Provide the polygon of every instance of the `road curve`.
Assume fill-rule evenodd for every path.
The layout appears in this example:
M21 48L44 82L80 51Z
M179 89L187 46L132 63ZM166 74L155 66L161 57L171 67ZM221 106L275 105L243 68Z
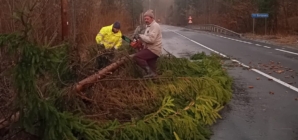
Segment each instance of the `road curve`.
M235 38L187 29L172 26L162 25L163 33L163 45L166 50L178 57L186 57L194 53L203 51L209 54L214 52L226 57L230 58L246 67L253 68L250 70L245 70L241 67L233 67L228 70L230 74L234 79L235 83L233 99L222 112L223 119L218 121L213 128L214 134L211 139L218 140L298 140L298 101L294 99L298 99L298 51L268 44L261 43L243 39ZM248 88L248 86L253 86L253 89Z

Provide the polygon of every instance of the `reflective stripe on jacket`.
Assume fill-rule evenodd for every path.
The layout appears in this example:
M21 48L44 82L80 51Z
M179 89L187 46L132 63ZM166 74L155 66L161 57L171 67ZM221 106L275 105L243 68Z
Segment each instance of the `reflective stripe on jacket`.
M105 49L110 49L114 47L116 48L114 49L118 49L122 44L122 34L120 30L119 29L118 33L115 33L112 31L113 25L108 26L102 27L100 31L97 35L95 39L96 39L97 44L103 44L105 47Z

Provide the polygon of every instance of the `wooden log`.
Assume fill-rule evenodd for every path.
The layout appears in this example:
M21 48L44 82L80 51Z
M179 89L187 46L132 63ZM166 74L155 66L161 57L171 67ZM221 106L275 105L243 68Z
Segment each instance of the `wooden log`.
M134 56L134 54L127 57L123 57L118 60L115 62L100 70L94 74L82 80L75 85L75 90L79 93L86 87L91 85L96 82L96 81L104 78L108 73L112 72L117 69L122 65L129 60L129 58Z
M12 123L13 123L19 120L20 114L20 112L18 112L14 114L9 118L5 119L1 119L0 122L0 129L4 128L11 124Z

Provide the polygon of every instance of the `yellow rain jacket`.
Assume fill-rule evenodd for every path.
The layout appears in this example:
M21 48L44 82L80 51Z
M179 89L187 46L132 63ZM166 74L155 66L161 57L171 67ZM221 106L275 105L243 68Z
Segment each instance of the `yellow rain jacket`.
M119 49L122 44L122 34L120 30L116 33L115 34L112 30L113 26L113 24L109 26L102 27L99 33L97 34L96 39L97 44L103 44L105 47L105 49L110 49L114 47L115 49Z

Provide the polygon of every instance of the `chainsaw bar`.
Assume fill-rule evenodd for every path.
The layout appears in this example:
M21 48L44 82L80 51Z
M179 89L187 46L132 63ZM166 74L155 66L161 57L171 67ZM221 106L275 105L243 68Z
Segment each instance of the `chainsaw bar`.
M129 45L135 49L138 49L139 50L143 48L142 42L138 40L134 41L128 37L123 35L122 34L122 39L127 42L129 43Z
M131 40L129 37L122 35L122 39L127 42L130 43L132 42L132 38Z

